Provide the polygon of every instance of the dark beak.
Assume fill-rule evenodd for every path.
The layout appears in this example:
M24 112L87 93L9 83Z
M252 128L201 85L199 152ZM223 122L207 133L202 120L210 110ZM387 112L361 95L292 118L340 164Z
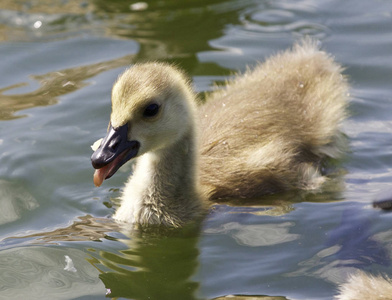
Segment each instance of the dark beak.
M105 175L103 179L110 178L124 163L133 158L137 155L141 144L137 141L128 141L128 124L119 127L114 128L110 125L108 132L106 136L101 143L99 147L93 154L91 157L92 166L96 169L105 169Z

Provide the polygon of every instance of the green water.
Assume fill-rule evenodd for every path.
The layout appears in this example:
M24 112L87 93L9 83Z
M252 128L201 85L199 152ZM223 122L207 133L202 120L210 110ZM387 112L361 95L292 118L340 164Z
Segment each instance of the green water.
M350 273L359 268L373 273L382 272L391 275L392 234L390 227L392 215L372 209L371 202L391 190L392 149L391 145L392 119L391 75L392 67L392 3L388 1L329 0L277 1L150 1L137 4L127 1L2 0L0 4L0 226L0 299L103 299L107 298L140 299L211 299L228 295L280 296L289 299L331 299L336 293L336 286ZM176 63L192 77L196 92L211 91L216 82L221 83L233 73L287 47L305 34L319 39L322 47L344 66L352 84L350 117L342 126L351 146L347 157L337 162L339 171L325 191L313 194L288 193L264 198L251 205L215 205L199 227L178 230L130 232L122 230L110 220L122 186L131 169L126 166L100 188L93 187L90 145L105 133L110 111L110 89L119 73L134 62L156 60Z

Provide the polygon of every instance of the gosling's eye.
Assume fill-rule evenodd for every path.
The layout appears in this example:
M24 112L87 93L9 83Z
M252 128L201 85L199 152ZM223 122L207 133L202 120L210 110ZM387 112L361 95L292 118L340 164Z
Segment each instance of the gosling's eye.
M160 107L158 104L154 103L153 103L151 104L150 104L144 109L143 116L148 118L149 117L153 117L158 114Z

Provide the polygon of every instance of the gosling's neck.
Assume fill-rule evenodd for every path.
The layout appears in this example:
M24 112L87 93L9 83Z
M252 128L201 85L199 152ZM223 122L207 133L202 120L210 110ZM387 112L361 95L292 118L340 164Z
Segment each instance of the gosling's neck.
M131 176L126 185L122 197L122 204L114 216L115 219L126 222L145 224L162 224L168 226L178 227L200 215L202 209L200 199L198 193L198 187L196 171L197 160L196 162L195 135L192 127L180 139L168 147L147 153L137 159L136 165L133 176Z

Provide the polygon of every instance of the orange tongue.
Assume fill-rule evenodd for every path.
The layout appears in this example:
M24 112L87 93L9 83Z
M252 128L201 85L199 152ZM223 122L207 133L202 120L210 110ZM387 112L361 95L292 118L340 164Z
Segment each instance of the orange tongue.
M96 169L94 174L93 181L95 185L95 186L99 187L107 177L116 167L127 153L125 150L124 152L120 154L117 158L105 166L99 169Z
M99 187L103 182L111 171L115 165L116 160L99 169L95 170L93 181L94 181L95 186Z
M94 177L93 176L94 185L98 187L101 185L106 177L109 170L108 166L106 166L100 169L95 170Z

